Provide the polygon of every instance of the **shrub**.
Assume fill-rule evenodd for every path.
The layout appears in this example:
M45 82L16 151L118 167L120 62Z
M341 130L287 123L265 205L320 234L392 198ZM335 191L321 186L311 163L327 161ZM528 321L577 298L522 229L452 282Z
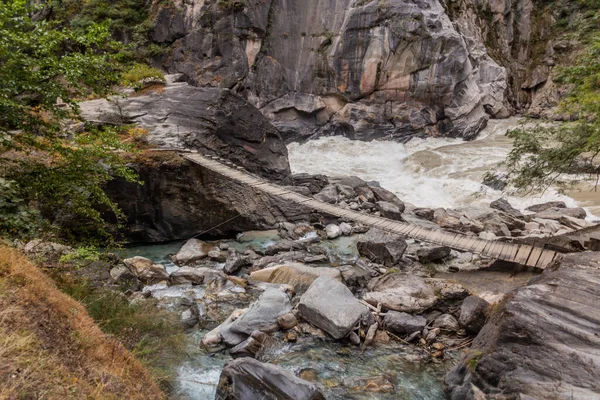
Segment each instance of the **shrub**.
M150 65L135 63L134 66L122 75L122 84L126 86L132 87L137 90L141 89L145 80L158 80L164 82L165 80L163 73L159 69L148 66Z

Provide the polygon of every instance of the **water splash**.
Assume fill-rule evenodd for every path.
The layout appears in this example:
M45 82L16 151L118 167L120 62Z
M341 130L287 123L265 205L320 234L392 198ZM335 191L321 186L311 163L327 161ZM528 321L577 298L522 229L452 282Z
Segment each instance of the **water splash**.
M440 138L415 139L405 144L386 141L373 141L369 142L355 141L339 136L322 138L301 144L293 143L288 148L291 167L293 172L319 173L331 176L348 175L356 175L367 181L378 181L382 186L391 191L407 202L422 207L434 207L457 208L470 205L488 204L504 194L500 191L492 189L481 184L483 176L486 172L496 170L509 152L512 146L511 139L505 136L506 130L518 127L518 117L502 120L492 120L476 140L467 142L460 139ZM577 206L577 202L570 197L560 194L553 188L538 197L509 196L508 200L516 207L522 209L532 204L553 200L561 200L571 207Z

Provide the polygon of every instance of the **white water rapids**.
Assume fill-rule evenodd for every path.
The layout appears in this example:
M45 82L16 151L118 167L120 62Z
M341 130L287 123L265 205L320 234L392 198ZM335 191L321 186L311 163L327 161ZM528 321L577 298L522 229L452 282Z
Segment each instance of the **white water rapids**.
M570 197L560 193L555 189L549 189L542 194L525 197L505 194L481 184L484 173L497 169L512 147L511 139L505 136L507 130L517 127L519 118L514 117L503 120L491 120L475 141L466 142L461 139L438 138L414 139L405 144L389 141L373 141L369 142L355 141L339 136L319 138L302 144L294 143L288 146L290 163L293 173L324 174L330 176L355 175L367 181L377 181L385 188L395 193L400 199L419 207L432 207L459 208L466 205L487 204L503 195L514 207L522 209L530 205L553 200L563 200L569 207L582 206L597 215L600 208L600 194L591 196L587 194L577 196L579 192L570 192ZM582 200L581 204L572 197L578 197Z

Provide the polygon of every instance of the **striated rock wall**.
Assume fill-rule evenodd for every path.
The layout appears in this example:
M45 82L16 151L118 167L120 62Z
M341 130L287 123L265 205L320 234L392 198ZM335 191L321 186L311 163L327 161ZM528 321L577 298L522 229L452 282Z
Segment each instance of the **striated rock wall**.
M528 286L515 290L499 307L477 336L465 358L445 377L451 399L478 399L482 391L490 399L591 399L600 397L600 277L600 255L597 251L566 255L563 260L545 270L542 275L533 279Z
M383 137L404 141L415 135L439 135L472 138L484 127L489 116L501 117L509 115L505 100L507 71L488 56L478 25L454 24L439 0L399 0L377 1L353 0L180 0L167 7L161 2L155 4L156 25L154 41L169 45L169 52L160 62L169 72L182 72L193 85L227 87L242 95L269 117L288 141L320 134L342 134L353 138L366 140Z

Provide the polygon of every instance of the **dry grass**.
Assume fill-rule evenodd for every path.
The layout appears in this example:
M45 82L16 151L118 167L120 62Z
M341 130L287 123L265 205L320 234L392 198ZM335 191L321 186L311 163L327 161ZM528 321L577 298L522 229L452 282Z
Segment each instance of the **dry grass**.
M163 399L165 396L148 372L121 344L105 335L89 316L83 306L57 289L52 281L18 251L0 245L0 399Z

